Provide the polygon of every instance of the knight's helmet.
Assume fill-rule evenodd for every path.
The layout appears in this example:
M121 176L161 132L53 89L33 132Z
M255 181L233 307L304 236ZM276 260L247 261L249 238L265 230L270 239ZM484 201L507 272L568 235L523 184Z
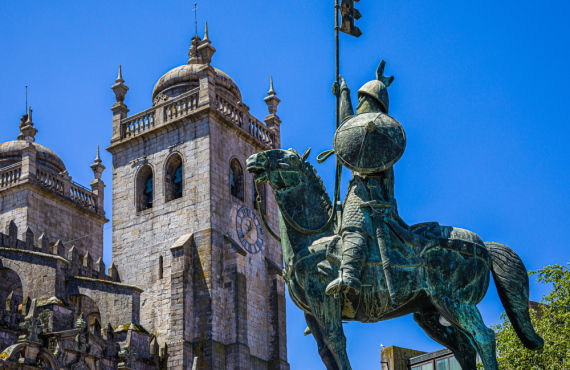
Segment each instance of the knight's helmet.
M388 114L389 100L387 88L394 81L394 76L387 77L383 75L386 62L383 59L380 63L376 72L376 80L373 80L366 83L358 90L357 94L359 100L365 95L370 97L377 101L383 109L384 113Z

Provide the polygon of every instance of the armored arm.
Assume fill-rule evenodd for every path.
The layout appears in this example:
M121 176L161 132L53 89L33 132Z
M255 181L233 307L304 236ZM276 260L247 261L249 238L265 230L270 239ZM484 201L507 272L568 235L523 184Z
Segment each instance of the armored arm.
M353 109L350 96L350 90L347 85L344 79L340 76L341 82L340 88L337 82L334 81L332 91L335 96L340 96L340 122L342 123L346 118L354 115Z
M350 90L347 85L344 79L341 76L340 97L340 120L341 124L347 117L354 115L353 107L351 101L350 94Z

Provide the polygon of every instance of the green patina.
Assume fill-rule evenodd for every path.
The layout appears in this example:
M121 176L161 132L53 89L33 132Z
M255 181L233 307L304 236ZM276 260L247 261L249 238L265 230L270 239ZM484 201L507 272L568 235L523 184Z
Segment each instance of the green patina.
M498 243L483 242L479 236L468 230L431 222L408 226L400 217L394 195L394 177L393 166L403 153L405 146L405 134L399 123L388 115L388 88L394 77L383 77L384 61L378 68L376 79L365 84L358 92L357 115L353 113L349 90L345 82L333 85L333 91L340 99L340 116L342 124L335 135L334 150L342 164L354 171L344 203L334 208L322 182L311 164L307 162L308 152L301 156L294 150L273 149L253 155L247 161L247 169L254 174L256 182L269 182L279 206L280 234L285 266L284 275L292 301L304 311L309 331L317 342L321 358L328 369L350 369L342 325L343 320L374 322L411 314L428 335L454 352L463 369L475 369L477 352L486 369L497 370L494 332L486 327L476 306L486 294L492 272L502 303L520 339L528 348L539 349L544 344L531 325L528 309L528 278L522 261L509 247Z

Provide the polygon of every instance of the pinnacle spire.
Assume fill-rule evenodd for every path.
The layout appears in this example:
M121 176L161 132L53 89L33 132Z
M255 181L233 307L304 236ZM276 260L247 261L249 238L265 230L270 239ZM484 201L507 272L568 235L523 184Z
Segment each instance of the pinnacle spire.
M276 95L272 76L270 74L270 87L266 97L264 99L268 107L268 112L269 110L270 115L276 115L277 109L278 103L279 105L280 100Z
M274 87L272 75L270 75L270 88L268 92L268 95L274 95L276 94L274 90Z
M99 144L97 144L96 159L95 157L94 163L99 164L103 161L101 159L100 157L100 153Z
M205 24L205 28L203 41L207 41L208 40L209 42L208 31L208 25L206 21Z
M32 111L31 106L27 106L27 113L21 117L20 125L19 125L21 133L17 136L18 140L35 141L35 134L37 133L37 129L35 129L32 120Z
M32 111L31 106L28 106L27 114L27 118L25 123L28 124L33 124L32 121Z
M124 99L126 94L128 90L128 88L124 83L125 81L123 80L122 71L122 67L120 64L117 77L115 81L115 84L110 87L114 91L117 103L123 104Z
M102 172L104 171L105 167L102 163L100 156L99 144L97 144L97 147L96 156L93 163L90 166L94 174L95 181L96 180L101 180Z
M121 83L124 82L122 75L122 68L120 64L119 66L117 79L115 80L117 83Z

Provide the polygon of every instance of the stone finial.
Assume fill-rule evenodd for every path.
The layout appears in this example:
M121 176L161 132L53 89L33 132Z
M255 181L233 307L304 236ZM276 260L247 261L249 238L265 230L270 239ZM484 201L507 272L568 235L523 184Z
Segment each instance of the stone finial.
M20 328L24 330L25 334L20 336L18 339L19 342L29 342L41 344L41 340L37 336L43 332L43 325L40 320L36 316L37 300L33 299L30 304L28 309L27 309L25 318L23 323L20 324Z
M102 165L102 161L100 157L100 153L99 144L97 144L97 147L96 156L94 160L93 164L89 165L93 172L95 180L100 180L103 172L106 167Z
M187 64L202 64L201 60L200 55L198 52L198 47L201 41L200 37L196 34L192 39L188 54L189 59L188 60Z
M28 250L33 250L34 248L34 234L30 227L28 226L27 226L24 232L24 248Z
M98 273L98 278L102 279L103 278L105 277L105 265L102 258L100 258L96 261L95 265L95 269Z
M63 257L65 253L65 249L63 244L61 240L57 240L53 246L52 247L52 254L56 255L61 256Z
M117 103L123 104L126 94L129 89L124 83L125 81L123 80L122 73L122 69L120 64L119 66L119 70L117 78L115 81L115 84L110 87L114 91Z
M112 262L108 269L108 275L112 281L113 281L117 282L119 279L118 275L118 271L115 264Z
M27 114L22 116L20 125L19 125L21 133L17 136L18 140L25 140L30 142L34 142L37 131L34 127L32 120L32 110L29 105Z
M208 26L206 21L205 26L204 38L201 40L197 35L192 38L191 44L188 55L189 57L188 64L205 64L209 65L212 57L216 50L211 44L208 34Z
M42 233L38 239L38 245L41 251L45 253L50 253L50 245L48 236L44 233Z
M274 89L273 79L271 75L270 77L270 87L266 97L264 99L268 107L268 111L270 115L276 115L278 104L280 103L280 99L276 97L276 93Z
M6 247L11 248L17 248L17 244L18 242L17 237L18 229L13 219L6 225L5 234L5 239L4 243Z

